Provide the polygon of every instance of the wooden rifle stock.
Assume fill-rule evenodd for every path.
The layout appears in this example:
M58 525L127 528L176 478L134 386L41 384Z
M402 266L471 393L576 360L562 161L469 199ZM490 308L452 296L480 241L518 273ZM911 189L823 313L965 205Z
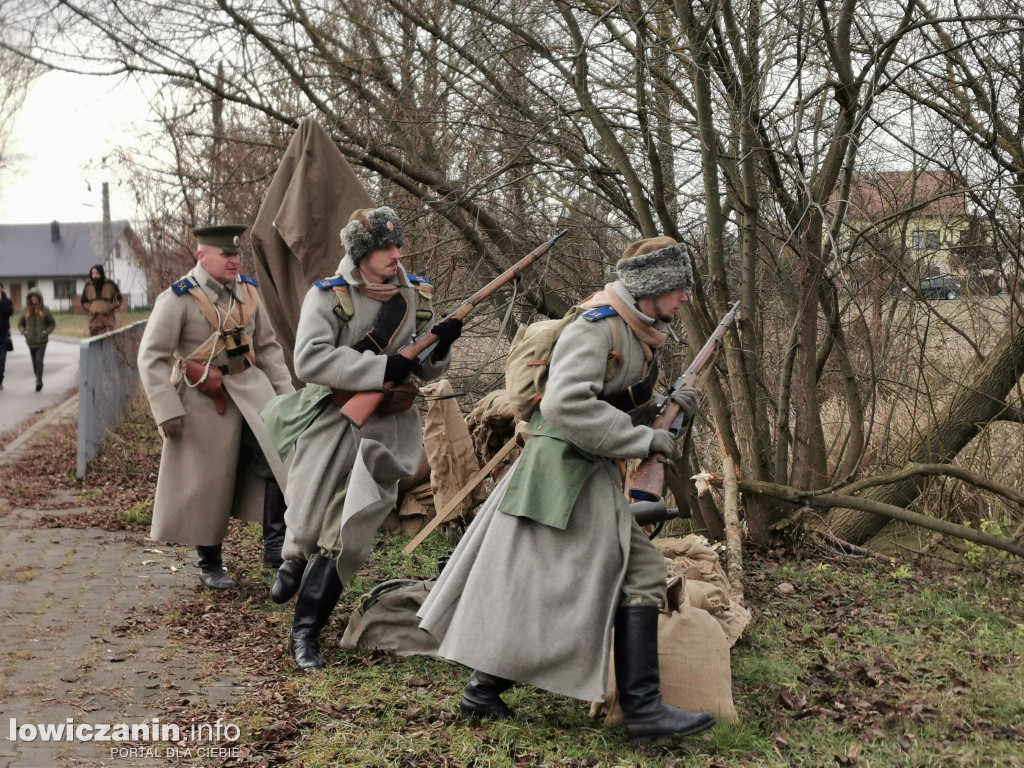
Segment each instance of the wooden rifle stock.
M629 497L631 501L657 502L662 499L664 484L665 464L669 462L669 457L659 452L654 452L640 463L630 476ZM695 357L691 364L676 381L672 388L673 392L684 386L693 386L701 372L707 367L724 344L724 337L728 327L733 323L740 301L733 303L714 331ZM665 429L677 435L689 424L679 405L669 398L651 425L655 429Z
M480 303L504 285L519 277L520 273L546 254L568 230L564 229L558 231L554 236L476 292L450 312L443 315L441 319L456 318L462 320ZM341 409L341 413L349 422L358 427L362 427L384 400L388 390L393 389L396 385L390 382L385 382L383 390L354 393ZM399 354L411 360L419 358L438 341L438 337L428 331L399 350Z

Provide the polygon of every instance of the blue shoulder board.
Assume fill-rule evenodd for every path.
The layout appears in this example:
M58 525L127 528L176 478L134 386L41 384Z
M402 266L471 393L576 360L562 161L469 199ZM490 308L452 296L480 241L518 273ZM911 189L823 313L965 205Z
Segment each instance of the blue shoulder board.
M171 286L172 291L178 296L182 296L188 293L192 289L198 287L198 282L194 278L188 277L183 277Z
M335 275L335 276L316 281L313 285L323 290L326 290L341 286L348 285L347 281L340 275Z
M583 318L589 321L594 321L617 315L618 314L616 310L610 306L606 305L592 309L582 315Z
M258 288L258 283L256 279L247 275L240 273L238 277L241 282L246 283Z
M412 273L406 273L406 276L410 282L414 285L421 284L432 285L428 279L422 276L417 275Z

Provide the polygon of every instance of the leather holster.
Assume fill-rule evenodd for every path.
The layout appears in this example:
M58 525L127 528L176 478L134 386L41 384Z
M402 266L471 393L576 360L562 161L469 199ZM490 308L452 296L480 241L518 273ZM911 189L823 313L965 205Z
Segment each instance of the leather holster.
M217 367L213 366L208 367L198 361L186 360L184 373L187 380L205 394L212 398L215 402L217 413L223 415L226 411L226 402L223 387L223 375Z

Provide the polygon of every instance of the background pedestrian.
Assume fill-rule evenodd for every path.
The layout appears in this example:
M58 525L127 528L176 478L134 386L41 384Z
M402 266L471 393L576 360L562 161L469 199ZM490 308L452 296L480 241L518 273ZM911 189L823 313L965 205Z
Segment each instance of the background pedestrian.
M10 330L10 319L13 314L13 303L4 291L3 283L0 283L0 390L3 390L3 383L5 372L7 352L13 351Z
M81 303L83 307L89 314L89 326L90 336L96 336L113 330L116 325L115 313L122 305L122 295L117 284L106 278L102 263L91 267L90 278L86 283L81 294Z
M28 289L26 306L19 320L18 326L20 331L25 337L29 350L36 379L35 391L40 392L43 386L43 364L46 347L49 337L55 328L55 321L49 308L44 305L41 290L37 287Z

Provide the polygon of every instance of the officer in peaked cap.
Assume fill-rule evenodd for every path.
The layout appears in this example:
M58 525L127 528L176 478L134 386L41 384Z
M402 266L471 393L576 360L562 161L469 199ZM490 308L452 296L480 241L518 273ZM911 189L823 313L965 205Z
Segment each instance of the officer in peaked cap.
M164 438L150 536L158 541L196 546L202 584L218 591L236 586L222 564L222 544L231 517L264 523L264 563L270 567L279 567L284 536L284 489L287 473L258 413L273 396L294 391L291 376L254 279L239 272L240 239L247 227L236 223L195 228L197 265L158 296L139 347L138 368L156 422Z
M226 224L200 227L193 229L199 244L219 247L227 254L239 254L241 250L240 244L242 235L247 229L246 225Z

